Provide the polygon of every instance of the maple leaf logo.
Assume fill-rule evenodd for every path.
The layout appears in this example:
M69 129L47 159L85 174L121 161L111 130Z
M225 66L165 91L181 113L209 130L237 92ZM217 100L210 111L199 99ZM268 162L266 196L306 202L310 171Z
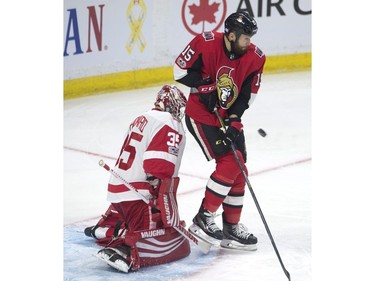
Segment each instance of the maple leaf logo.
M197 23L202 22L215 23L216 22L214 13L215 14L218 10L218 8L220 4L215 2L210 5L208 2L210 1L208 0L200 0L200 2L198 6L194 4L189 6L190 12L193 16L192 20L192 24L199 24Z

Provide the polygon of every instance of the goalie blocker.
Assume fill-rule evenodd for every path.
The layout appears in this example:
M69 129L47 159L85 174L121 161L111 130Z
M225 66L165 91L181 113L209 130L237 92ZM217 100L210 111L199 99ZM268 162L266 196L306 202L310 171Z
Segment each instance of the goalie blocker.
M167 263L186 257L190 254L190 246L189 241L176 230L173 226L181 225L185 228L185 222L179 220L178 207L176 197L176 193L179 181L178 177L163 180L159 188L159 193L153 197L156 201L156 206L152 208L141 200L118 203L111 204L105 213L99 220L95 226L85 228L85 235L96 239L96 243L105 247L97 253L97 257L104 261L109 265L123 272L136 271L141 267L150 266ZM144 225L130 227L132 217L145 216L150 218L152 227L144 229ZM126 222L123 218L127 218Z

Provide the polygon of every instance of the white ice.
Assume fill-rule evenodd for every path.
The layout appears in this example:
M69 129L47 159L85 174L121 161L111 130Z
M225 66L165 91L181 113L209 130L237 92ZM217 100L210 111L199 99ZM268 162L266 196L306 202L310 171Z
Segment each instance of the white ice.
M192 244L192 254L182 261L159 267L141 268L139 272L125 276L111 269L93 256L99 248L82 233L83 228L95 222L108 206L106 199L106 187L109 174L97 164L101 158L112 167L118 155L127 127L133 118L152 107L156 93L162 85L154 87L95 96L64 101L64 231L75 228L84 242L74 252L70 241L64 240L64 280L146 280L152 276L158 276L159 280L251 280L263 281L287 280L278 260L249 190L246 188L245 202L241 220L258 239L258 250L250 253L231 253L215 250L207 256L200 255ZM311 267L311 208L311 72L300 72L264 75L261 88L255 101L243 116L247 144L249 179L286 268L290 273L292 280L306 281L312 280ZM180 182L178 193L180 216L189 225L201 202L206 182L214 167L214 162L207 162L191 135L187 132L187 144L180 171ZM261 127L268 133L264 139L257 131ZM94 269L89 278L84 267ZM187 272L180 269L190 264L191 268ZM178 85L187 94L188 88ZM216 222L221 225L220 216Z

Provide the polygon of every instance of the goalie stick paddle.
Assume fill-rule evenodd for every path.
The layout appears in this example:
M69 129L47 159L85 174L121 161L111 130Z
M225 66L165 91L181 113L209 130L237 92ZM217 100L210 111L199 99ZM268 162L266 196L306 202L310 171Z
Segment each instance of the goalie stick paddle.
M192 234L188 231L180 224L176 225L172 225L173 228L183 236L190 241L200 249L203 253L207 254L209 251L212 245L209 243L200 239L198 239ZM147 204L151 206L152 206L152 202L143 195L132 185L116 172L102 160L99 160L99 165L109 172L123 183L129 189L137 194L139 198Z
M231 144L231 149L236 159L236 161L243 175L251 194L253 198L255 204L258 210L259 214L266 229L266 230L271 242L279 261L284 272L289 281L291 280L290 274L285 267L283 263L280 255L277 248L274 240L271 233L265 218L259 204L252 187L244 169L237 153L235 145L232 141ZM215 106L214 111L216 115L224 132L226 132L226 127L223 120L219 114L216 107Z

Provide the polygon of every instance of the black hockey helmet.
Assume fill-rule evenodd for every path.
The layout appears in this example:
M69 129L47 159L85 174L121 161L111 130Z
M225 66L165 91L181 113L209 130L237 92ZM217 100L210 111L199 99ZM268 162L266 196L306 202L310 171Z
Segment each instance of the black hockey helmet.
M257 33L258 28L255 19L245 12L235 12L228 16L225 22L224 28L225 34L229 34L230 32L234 32L239 35L243 34L251 36L251 37Z

